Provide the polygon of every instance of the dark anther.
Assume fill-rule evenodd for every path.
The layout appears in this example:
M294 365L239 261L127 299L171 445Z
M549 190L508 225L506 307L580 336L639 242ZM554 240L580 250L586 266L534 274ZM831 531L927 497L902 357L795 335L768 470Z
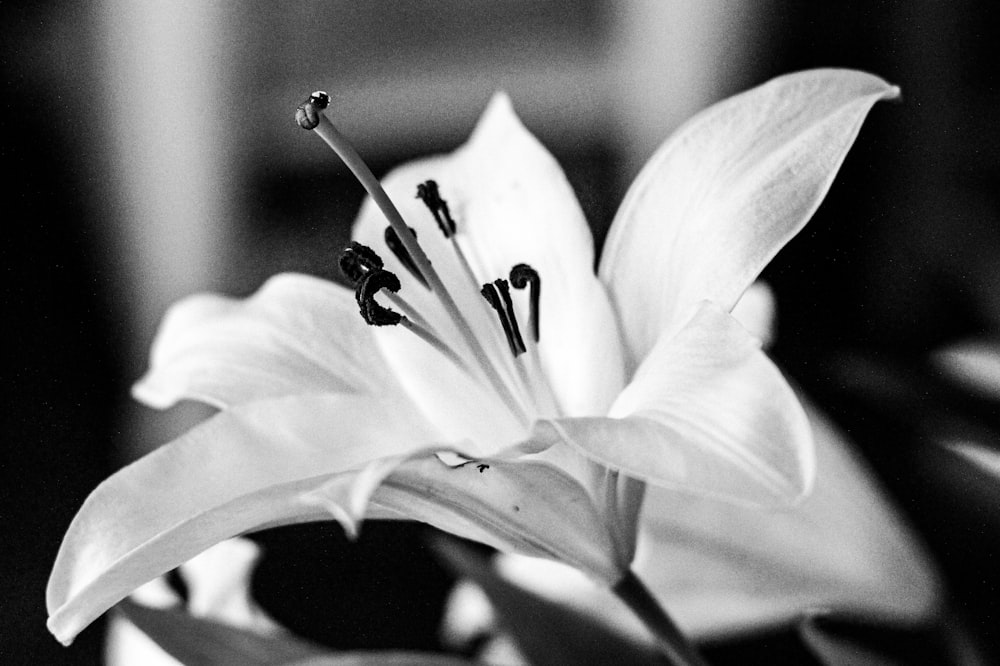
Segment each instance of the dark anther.
M513 319L514 315L512 308L508 307L510 303L509 292L506 288L506 281L498 280L493 283L487 283L482 286L481 293L485 299L496 312L504 332L512 354L516 357L525 351L524 343L516 327L516 323ZM503 288L507 293L506 299L502 296L497 287L503 282Z
M480 473L483 473L485 470L490 468L490 464L481 463L476 465L477 468Z
M515 356L526 351L526 347L520 332L513 306L508 283L507 280L499 279L494 281L494 283L503 301L507 318L510 324L512 336L516 347Z
M400 289L400 283L397 276L392 272L380 269L376 269L365 272L356 285L356 299L360 308L360 312L366 323L376 326L395 325L402 321L402 316L396 312L379 304L375 298L380 290L386 289L394 293Z
M307 130L313 130L319 123L319 112L329 107L330 97L325 91L316 91L311 94L308 99L297 107L295 115L295 120L300 127Z
M433 180L429 180L417 186L417 193L416 197L422 200L431 212L445 237L449 238L455 234L456 230L456 224L452 218L450 212L447 202L440 197L437 183Z
M384 237L387 246L411 274L416 279L425 287L429 288L427 280L422 274L410 254L405 247L395 230L390 226L385 228ZM407 227L412 234L416 239L416 233L414 229Z
M382 269L384 265L382 259L369 247L352 240L350 247L345 249L339 260L339 266L344 276L351 282L355 284L368 272Z
M509 276L512 286L517 289L523 289L530 284L530 324L532 328L531 334L536 344L540 339L539 305L540 301L540 275L529 265L521 263L512 268Z

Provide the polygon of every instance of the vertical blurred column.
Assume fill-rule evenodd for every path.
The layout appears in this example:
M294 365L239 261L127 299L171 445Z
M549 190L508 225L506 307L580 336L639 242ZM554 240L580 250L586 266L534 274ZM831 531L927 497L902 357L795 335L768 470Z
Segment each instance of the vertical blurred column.
M625 176L630 181L659 144L681 123L697 111L746 85L752 59L749 52L765 3L742 0L629 0L612 4L613 22L609 43L609 90L623 148Z
M113 202L109 202L111 235L116 245L115 259L120 276L117 296L130 314L128 372L133 378L143 371L155 327L170 303L183 295L215 286L220 282L233 218L233 186L239 170L232 167L234 145L232 125L239 116L240 95L233 85L232 6L199 0L103 0L100 15L106 130L110 143L105 148ZM161 443L160 433L147 433L145 446ZM141 437L129 432L129 441Z

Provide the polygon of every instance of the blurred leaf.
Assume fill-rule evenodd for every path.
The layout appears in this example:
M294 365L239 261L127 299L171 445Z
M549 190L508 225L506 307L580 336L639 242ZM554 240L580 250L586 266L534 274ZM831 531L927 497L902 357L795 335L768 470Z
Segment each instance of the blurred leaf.
M472 662L460 658L439 654L398 651L379 651L363 652L355 651L350 653L335 654L287 663L283 666L471 666Z
M983 338L984 339L970 339L951 344L934 352L931 358L934 365L942 371L947 378L979 396L996 401L1000 401L1000 340Z
M117 608L130 621L157 643L162 649L187 666L215 666L223 664L239 664L249 666L284 664L323 656L323 649L289 636L269 636L237 628L218 622L192 617L182 610L149 608L126 599L118 604Z
M799 632L803 641L807 646L825 666L897 666L906 663L890 657L862 641L860 637L848 635L836 631L821 617L812 616L803 620L799 626Z
M613 664L617 666L665 664L664 658L650 647L636 643L596 620L569 608L543 598L505 580L496 572L488 558L452 540L441 540L434 544L447 564L459 575L469 578L483 589L495 608L500 620L511 633L524 655L535 665L570 664L581 666Z
M323 648L288 635L270 636L191 616L180 610L150 608L125 599L117 607L120 612L174 658L189 666L461 666L470 662L445 655L397 651L385 651L332 653Z
M806 615L798 625L798 633L803 643L824 666L941 666L947 664L959 664L963 666L979 666L986 663L972 644L956 632L960 627L946 627L940 624L931 625L890 623L873 616L861 616L830 611L823 611Z

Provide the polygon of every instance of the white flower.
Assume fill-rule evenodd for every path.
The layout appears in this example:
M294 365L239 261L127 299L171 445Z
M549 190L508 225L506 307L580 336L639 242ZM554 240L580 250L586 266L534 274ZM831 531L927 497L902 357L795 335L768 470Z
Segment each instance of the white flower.
M339 149L377 198L364 204L353 237L382 255L384 272L357 246L347 258L358 292L296 274L275 277L246 302L206 295L189 298L171 309L154 344L150 373L136 386L136 397L157 408L193 398L221 408L214 418L112 476L91 494L67 532L48 587L49 628L63 643L139 585L233 534L288 523L337 517L350 531L361 518L408 517L512 552L558 559L613 587L626 576L634 552L636 520L645 483L760 504L794 500L809 491L814 469L809 423L791 389L752 337L727 312L774 254L804 225L820 203L872 104L899 92L875 76L846 70L816 70L783 77L703 111L664 144L633 184L613 224L596 277L591 236L571 189L553 158L521 125L504 95L494 98L468 143L451 155L407 164L386 177L384 196L313 100L299 116ZM481 285L506 278L518 264L528 264L542 280L538 307L530 305L533 285L504 302L503 284L496 282L495 313L480 296ZM414 192L434 180L457 226L437 222ZM395 229L398 253L386 251L386 218ZM368 320L397 326L367 326L357 314L358 304ZM441 202L429 201L442 218Z

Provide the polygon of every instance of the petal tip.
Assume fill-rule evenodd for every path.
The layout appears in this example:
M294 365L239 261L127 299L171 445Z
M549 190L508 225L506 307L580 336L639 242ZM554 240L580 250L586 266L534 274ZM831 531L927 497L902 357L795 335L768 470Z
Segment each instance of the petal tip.
M46 626L50 633L54 636L57 641L65 647L69 647L73 642L78 632L68 631L54 614L47 619Z
M504 91L497 91L492 96L481 116L473 134L473 141L477 138L497 134L504 137L512 128L522 128L523 126L513 107L513 103L509 95Z
M514 113L512 100L509 94L503 90L497 90L491 97L484 112L484 116L493 113L505 112L510 114Z
M133 385L130 392L133 399L145 405L154 409L166 409L174 405L176 401L162 391L157 389L156 384L151 378L151 373L148 373Z
M300 497L304 503L319 507L329 512L332 518L340 524L348 540L355 541L359 538L361 524L364 516L355 516L338 502L331 500L321 488L319 491L304 494Z

